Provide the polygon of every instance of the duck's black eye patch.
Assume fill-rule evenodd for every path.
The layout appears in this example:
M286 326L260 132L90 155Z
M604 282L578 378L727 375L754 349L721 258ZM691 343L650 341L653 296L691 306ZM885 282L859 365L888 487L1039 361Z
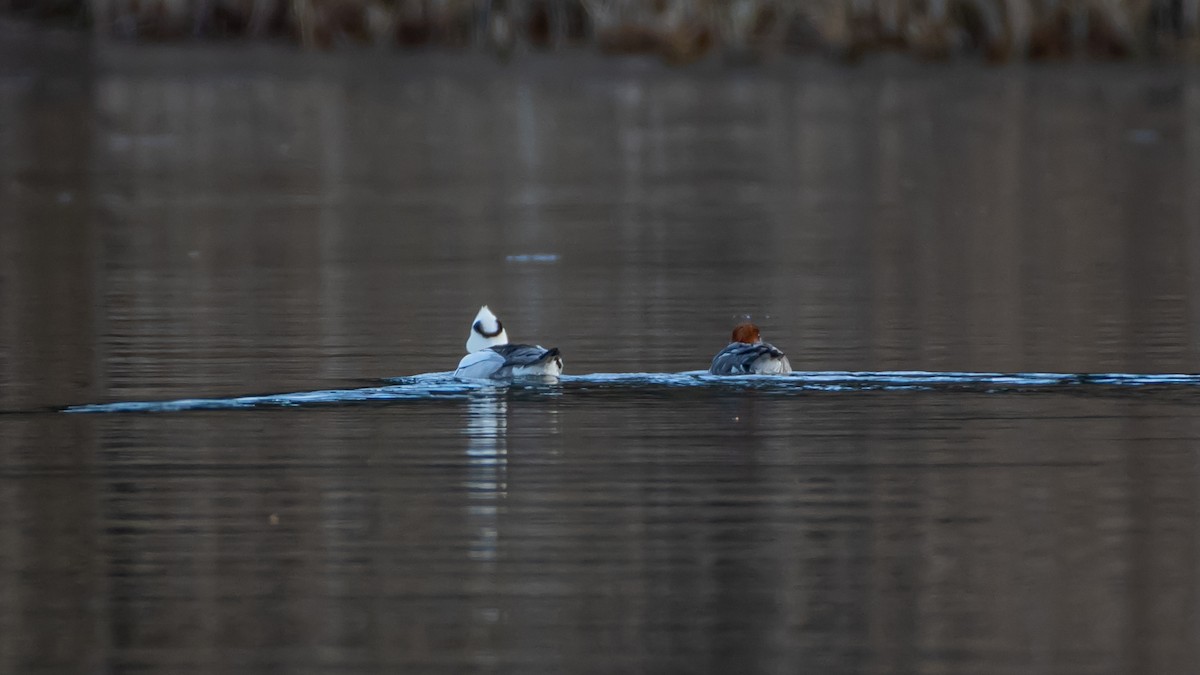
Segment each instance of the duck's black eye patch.
M496 322L497 326L496 330L491 333L484 331L482 321L476 321L473 325L473 330L477 333L484 337L489 338L498 336L503 331L503 327L501 322L498 319Z

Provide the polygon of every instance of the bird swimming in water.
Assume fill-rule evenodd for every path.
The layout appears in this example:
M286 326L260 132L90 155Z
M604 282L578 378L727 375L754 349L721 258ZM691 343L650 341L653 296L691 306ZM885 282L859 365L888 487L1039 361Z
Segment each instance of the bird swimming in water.
M776 347L762 341L759 328L755 324L746 322L735 327L732 334L732 342L719 352L713 359L709 372L718 375L768 374L783 375L792 373L792 369L786 355Z
M479 311L472 324L466 347L468 354L463 357L454 373L456 377L479 379L502 379L526 376L556 377L562 373L563 363L558 348L545 349L539 345L509 344L507 333L501 322L485 305Z

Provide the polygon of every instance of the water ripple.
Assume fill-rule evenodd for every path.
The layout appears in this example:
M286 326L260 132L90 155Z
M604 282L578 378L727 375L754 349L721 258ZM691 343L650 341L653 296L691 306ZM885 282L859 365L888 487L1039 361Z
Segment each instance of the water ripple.
M559 382L523 381L503 383L456 379L449 371L389 379L384 386L344 389L335 389L224 398L193 398L173 400L99 403L64 407L63 413L120 413L342 405L413 400L464 400L516 390L543 396L559 396L602 389L638 391L666 388L753 389L779 393L821 391L920 390L964 390L999 393L1053 388L1079 390L1090 388L1200 387L1200 374L1176 374L1096 373L1092 374L899 371L800 371L788 376L713 376L703 370L677 373L602 373L562 376Z

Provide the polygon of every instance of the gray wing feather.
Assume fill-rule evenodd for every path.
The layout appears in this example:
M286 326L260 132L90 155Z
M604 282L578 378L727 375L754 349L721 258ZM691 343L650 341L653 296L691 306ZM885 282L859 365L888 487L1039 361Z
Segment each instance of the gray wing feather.
M532 366L558 355L559 351L557 348L547 349L537 345L513 344L495 346L491 349L504 357L504 366Z

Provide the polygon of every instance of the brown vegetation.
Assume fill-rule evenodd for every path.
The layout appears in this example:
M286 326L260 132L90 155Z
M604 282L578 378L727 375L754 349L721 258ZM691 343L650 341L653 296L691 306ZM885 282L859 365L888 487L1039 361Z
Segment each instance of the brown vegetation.
M406 47L438 46L460 48L479 44L505 56L519 49L554 49L569 45L592 45L607 53L653 53L672 63L686 63L716 52L733 61L756 61L786 51L822 51L850 61L880 50L906 51L929 60L968 55L996 62L1014 59L1117 58L1144 56L1193 57L1200 52L1200 0L451 0L0 0L0 10L42 18L70 16L88 21L99 35L144 40L221 36L282 37L312 48L328 48L347 43Z

